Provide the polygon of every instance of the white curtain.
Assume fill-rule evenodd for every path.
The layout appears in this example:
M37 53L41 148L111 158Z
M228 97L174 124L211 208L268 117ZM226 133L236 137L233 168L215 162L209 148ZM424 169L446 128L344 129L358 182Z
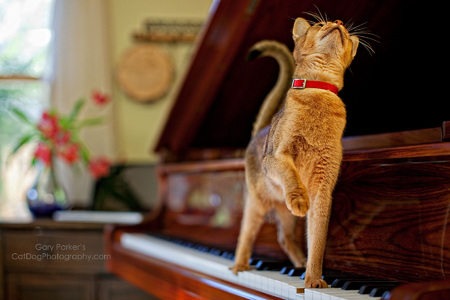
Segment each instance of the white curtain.
M84 97L87 101L81 117L95 117L100 116L105 119L104 124L94 127L84 128L82 135L93 156L102 155L113 159L115 156L113 118L113 101L101 108L95 105L91 100L91 94L94 89L110 95L111 91L112 68L109 53L110 44L108 40L109 35L108 12L107 0L55 0L53 27L52 63L49 78L51 85L51 105L64 114L68 113L79 98ZM86 170L80 172L61 163L57 167L58 175L68 194L69 201L77 205L86 206L90 204L93 185L93 181Z

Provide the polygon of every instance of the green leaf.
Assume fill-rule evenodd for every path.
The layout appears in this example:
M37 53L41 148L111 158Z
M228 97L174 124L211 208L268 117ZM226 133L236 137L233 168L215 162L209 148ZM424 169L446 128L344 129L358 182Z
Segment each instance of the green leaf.
M87 164L89 163L90 155L89 150L86 148L87 147L81 144L79 144L79 148L81 156L81 159L82 157L84 163Z
M103 123L104 122L103 118L99 117L95 118L85 119L80 122L77 127L78 128L93 126L99 125Z
M12 108L12 112L20 119L26 123L30 125L34 126L34 125L29 119L26 114L17 108Z
M35 157L33 157L31 162L31 166L33 167L36 166L37 162L37 158Z
M86 101L82 98L80 98L75 104L73 108L71 114L70 112L69 121L71 122L75 120L78 116L82 107L83 107Z
M36 134L35 131L24 136L20 139L18 143L13 149L11 154L15 154L20 148L31 140Z

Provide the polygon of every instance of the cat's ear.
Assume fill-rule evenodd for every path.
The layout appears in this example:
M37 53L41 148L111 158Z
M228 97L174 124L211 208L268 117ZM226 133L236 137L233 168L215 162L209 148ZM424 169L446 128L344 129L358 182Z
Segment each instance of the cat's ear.
M293 39L296 40L306 34L307 30L312 26L304 19L299 17L300 18L297 18L294 24L293 31Z
M350 36L350 39L352 43L352 60L355 57L359 43L359 38L355 36Z

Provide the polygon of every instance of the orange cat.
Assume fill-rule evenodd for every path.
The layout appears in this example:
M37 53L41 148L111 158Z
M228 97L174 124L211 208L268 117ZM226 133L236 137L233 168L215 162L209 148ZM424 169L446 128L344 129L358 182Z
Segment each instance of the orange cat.
M329 22L321 21L312 26L304 18L297 18L293 28L293 36L295 43L294 55L295 65L294 78L305 79L296 81L288 92L283 107L272 119L271 126L257 132L253 137L247 149L245 159L247 192L244 213L236 254L235 265L230 269L236 274L240 271L248 270L252 247L266 214L273 209L278 217L278 241L295 266L306 266L306 287L324 288L328 286L321 278L323 260L332 201L331 197L338 175L342 158L342 147L341 140L346 121L346 112L344 104L337 95L337 91L342 89L344 72L354 58L359 42L358 38L349 34L341 21ZM294 241L294 230L297 216L307 216L308 258L306 258Z

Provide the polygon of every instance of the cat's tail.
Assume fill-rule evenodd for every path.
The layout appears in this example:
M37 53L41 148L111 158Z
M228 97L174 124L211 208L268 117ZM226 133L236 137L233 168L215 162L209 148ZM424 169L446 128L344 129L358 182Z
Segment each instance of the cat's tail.
M285 45L279 42L271 40L264 40L255 44L249 51L247 55L247 60L253 60L257 58L267 56L272 57L279 63L279 72L277 81L274 86L266 97L261 107L253 126L252 135L253 136L260 130L270 124L273 116L280 109L286 93L291 86L291 82L295 67L295 64L292 53Z

